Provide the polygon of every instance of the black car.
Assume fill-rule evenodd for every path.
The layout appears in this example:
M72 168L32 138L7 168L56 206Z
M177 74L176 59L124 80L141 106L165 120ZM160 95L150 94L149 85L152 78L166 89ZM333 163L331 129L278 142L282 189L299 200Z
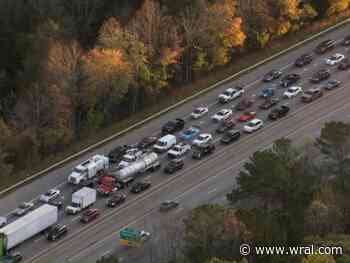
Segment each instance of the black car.
M244 98L235 106L235 110L240 111L246 110L247 109L253 105L255 101L256 100L252 98L250 99Z
M216 130L217 133L222 133L234 127L236 124L235 120L232 118L228 119L226 119L226 120L220 123L219 124Z
M116 163L120 161L123 155L125 155L126 152L129 148L129 146L125 145L121 146L118 146L109 152L108 157L111 163Z
M342 70L346 70L350 68L350 59L348 58L343 59L340 63L339 62L338 69Z
M178 207L179 203L175 201L165 201L161 203L160 208L160 212L166 212L177 207Z
M332 80L327 81L327 83L322 87L327 90L332 90L340 86L341 85L341 81L332 79Z
M146 190L151 187L151 183L145 182L138 182L136 183L132 186L130 192L132 193L136 193L134 194L140 193Z
M325 69L322 69L318 71L311 77L310 82L314 83L318 83L324 80L329 78L331 74L330 75L330 71Z
M276 119L281 118L287 115L290 109L287 105L282 105L278 108L276 108L272 110L268 116L269 119L272 120L278 120Z
M323 93L321 89L319 88L312 88L314 89L310 89L306 91L305 91L301 98L302 101L306 103L312 102L312 101L317 99L323 96Z
M193 159L202 159L203 157L212 153L215 151L215 145L212 143L206 143L208 144L198 145L197 145L193 147L192 156Z
M137 145L139 149L145 149L152 146L153 145L157 142L158 138L159 137L153 136L148 136L150 137L146 137L141 140L138 144L139 145Z
M50 241L54 241L58 239L66 234L67 234L68 230L66 226L67 225L61 225L57 224L50 229L48 233L47 238Z
M311 63L313 59L313 58L311 54L304 54L302 55L298 58L296 60L294 64L297 67L302 67L306 65Z
M233 142L239 139L241 134L239 130L230 130L226 132L221 139L220 142L224 144L228 144Z
M276 79L277 79L283 74L282 71L276 70L272 70L266 74L263 79L264 82L270 82Z
M163 135L168 134L172 134L183 129L185 124L185 121L182 119L181 119L178 118L173 121L170 121L165 124L162 128L162 131Z
M315 48L315 52L318 54L323 54L330 50L332 50L335 46L336 42L333 40L330 39L326 40L322 42Z
M106 206L108 207L112 207L112 208L117 206L118 205L122 203L126 200L126 195L122 193L117 193L115 194L110 198L106 201Z
M275 97L273 97L271 98L266 99L261 105L259 105L260 110L261 109L269 109L274 106L278 104L279 103L279 99Z
M171 174L183 168L184 164L184 161L182 159L178 158L179 159L174 159L172 160L165 166L164 171L166 173Z
M346 36L348 37L345 37L341 43L343 46L349 46L350 44L350 35Z
M280 86L286 88L292 85L293 84L297 83L301 78L302 77L298 74L292 73L293 74L289 74L283 77L280 83Z

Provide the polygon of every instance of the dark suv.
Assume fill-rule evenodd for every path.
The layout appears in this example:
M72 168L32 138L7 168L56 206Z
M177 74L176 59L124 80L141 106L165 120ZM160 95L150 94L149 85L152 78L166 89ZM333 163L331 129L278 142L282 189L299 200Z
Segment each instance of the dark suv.
M68 230L66 226L67 225L62 225L56 224L58 225L53 226L50 230L48 234L47 239L50 241L54 241L58 239L66 234L67 234Z
M350 68L350 59L348 58L343 59L340 63L339 62L338 69L342 70L346 70Z
M115 207L120 204L124 202L126 199L126 195L122 193L117 193L112 196L112 197L107 200L106 205L107 207L111 207L111 208Z
M324 80L329 78L330 76L330 71L325 69L322 69L318 71L311 77L310 82L314 83L318 83Z
M116 163L120 161L122 157L126 152L129 148L127 145L122 145L124 146L118 146L109 152L108 157L111 163Z
M184 161L182 159L178 158L179 159L174 159L172 160L165 166L164 171L166 173L171 174L183 168L184 164Z
M233 142L239 139L241 134L239 130L230 130L226 132L221 139L220 142L224 144L228 144Z
M293 84L297 83L301 78L302 77L298 74L292 73L293 74L289 74L283 77L280 83L280 86L286 88L292 85Z
M272 110L268 116L269 119L272 120L278 120L276 119L281 118L287 115L290 109L287 105L282 105L278 108L276 108Z
M315 52L318 54L323 54L330 50L331 50L335 47L335 43L336 44L334 40L329 39L327 40L326 40L322 42L315 48Z
M306 65L311 63L313 59L312 56L313 55L308 54L304 54L302 55L298 58L296 60L294 64L297 67L302 67Z
M215 148L215 145L212 143L207 143L208 144L198 145L197 145L193 147L192 158L195 159L201 159L205 156L210 154L214 152Z
M312 88L314 89L310 89L304 92L303 96L301 98L302 101L306 103L311 102L314 100L319 98L323 96L323 93L321 89L319 88Z
M181 119L178 118L173 121L170 121L165 124L162 128L162 134L164 135L168 134L172 134L183 129L185 124L185 121Z

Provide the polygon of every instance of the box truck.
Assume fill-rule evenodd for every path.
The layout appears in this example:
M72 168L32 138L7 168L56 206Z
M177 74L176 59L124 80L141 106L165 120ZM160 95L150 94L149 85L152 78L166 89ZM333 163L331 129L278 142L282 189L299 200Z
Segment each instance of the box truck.
M0 244L1 248L0 257L7 253L6 252L24 241L45 230L53 225L57 223L58 217L58 211L57 207L48 204L44 204L26 215L20 218L4 227L0 229Z
M88 187L83 187L83 188L72 194L72 201L71 205L66 207L65 211L69 214L76 214L84 209L89 207L96 202L96 190Z

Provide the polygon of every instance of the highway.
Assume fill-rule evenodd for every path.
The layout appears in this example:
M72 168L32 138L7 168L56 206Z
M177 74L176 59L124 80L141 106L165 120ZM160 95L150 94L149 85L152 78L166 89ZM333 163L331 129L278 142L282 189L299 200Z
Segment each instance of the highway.
M244 135L239 142L228 146L218 146L215 154L201 161L196 161L186 158L185 169L171 176L166 176L160 171L145 177L152 182L152 188L141 195L133 196L129 192L127 202L118 208L108 210L104 208L105 199L99 200L95 206L104 210L101 218L90 225L82 227L77 216L71 217L60 215L61 221L68 225L71 231L67 237L55 243L48 243L43 236L39 236L19 246L18 250L23 254L25 262L36 262L47 260L51 262L78 261L84 257L84 263L87 257L92 260L107 251L113 251L114 244L118 252L117 236L119 229L130 224L138 224L147 230L147 226L152 226L159 205L162 200L175 198L179 199L183 205L179 209L182 213L194 206L211 200L210 192L219 196L228 191L233 185L233 177L243 162L255 151L269 146L272 141L282 136L301 139L306 134L316 134L323 122L329 119L339 118L345 120L349 117L350 108L348 104L350 71L339 71L334 67L330 67L333 78L343 81L343 87L333 91L325 93L324 97L308 105L301 103L299 98L288 101L291 108L291 114L282 120L275 122L266 121L263 129L252 135ZM188 127L192 124L196 124L202 127L202 132L213 132L216 127L210 120L210 116L221 109L234 106L238 101L224 105L217 104L217 95L232 84L227 84L208 94L187 104L132 132L110 144L61 168L38 180L17 190L0 200L0 211L2 215L9 214L20 202L32 200L36 200L38 195L53 187L59 187L64 194L65 204L69 203L72 188L66 184L67 177L74 166L96 153L106 153L116 145L136 143L145 136L158 134L160 128L166 121L179 117L186 117ZM350 26L348 25L338 30L330 33L326 36L286 55L279 58L236 80L234 84L243 84L246 89L246 96L259 93L262 87L269 85L261 83L261 77L271 69L281 69L288 73L296 72L302 74L302 80L299 84L305 89L311 86L308 80L314 72L321 68L326 68L324 58L337 51L350 56L348 48L339 46L333 51L322 56L315 56L313 63L301 69L292 67L295 58L306 52L311 51L322 39L331 38L340 41L349 32ZM189 115L195 105L205 105L210 107L210 113L204 118L197 121L189 121ZM256 110L259 118L265 120L269 111ZM219 140L221 136L215 135L215 141ZM279 96L285 89L278 89ZM262 102L258 101L255 108Z

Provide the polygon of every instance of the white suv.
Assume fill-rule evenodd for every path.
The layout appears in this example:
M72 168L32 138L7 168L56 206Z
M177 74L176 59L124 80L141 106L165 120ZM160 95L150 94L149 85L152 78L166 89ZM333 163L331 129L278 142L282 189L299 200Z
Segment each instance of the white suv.
M50 190L40 196L40 201L43 202L47 203L52 200L57 198L60 194L60 190L56 189L50 189Z

